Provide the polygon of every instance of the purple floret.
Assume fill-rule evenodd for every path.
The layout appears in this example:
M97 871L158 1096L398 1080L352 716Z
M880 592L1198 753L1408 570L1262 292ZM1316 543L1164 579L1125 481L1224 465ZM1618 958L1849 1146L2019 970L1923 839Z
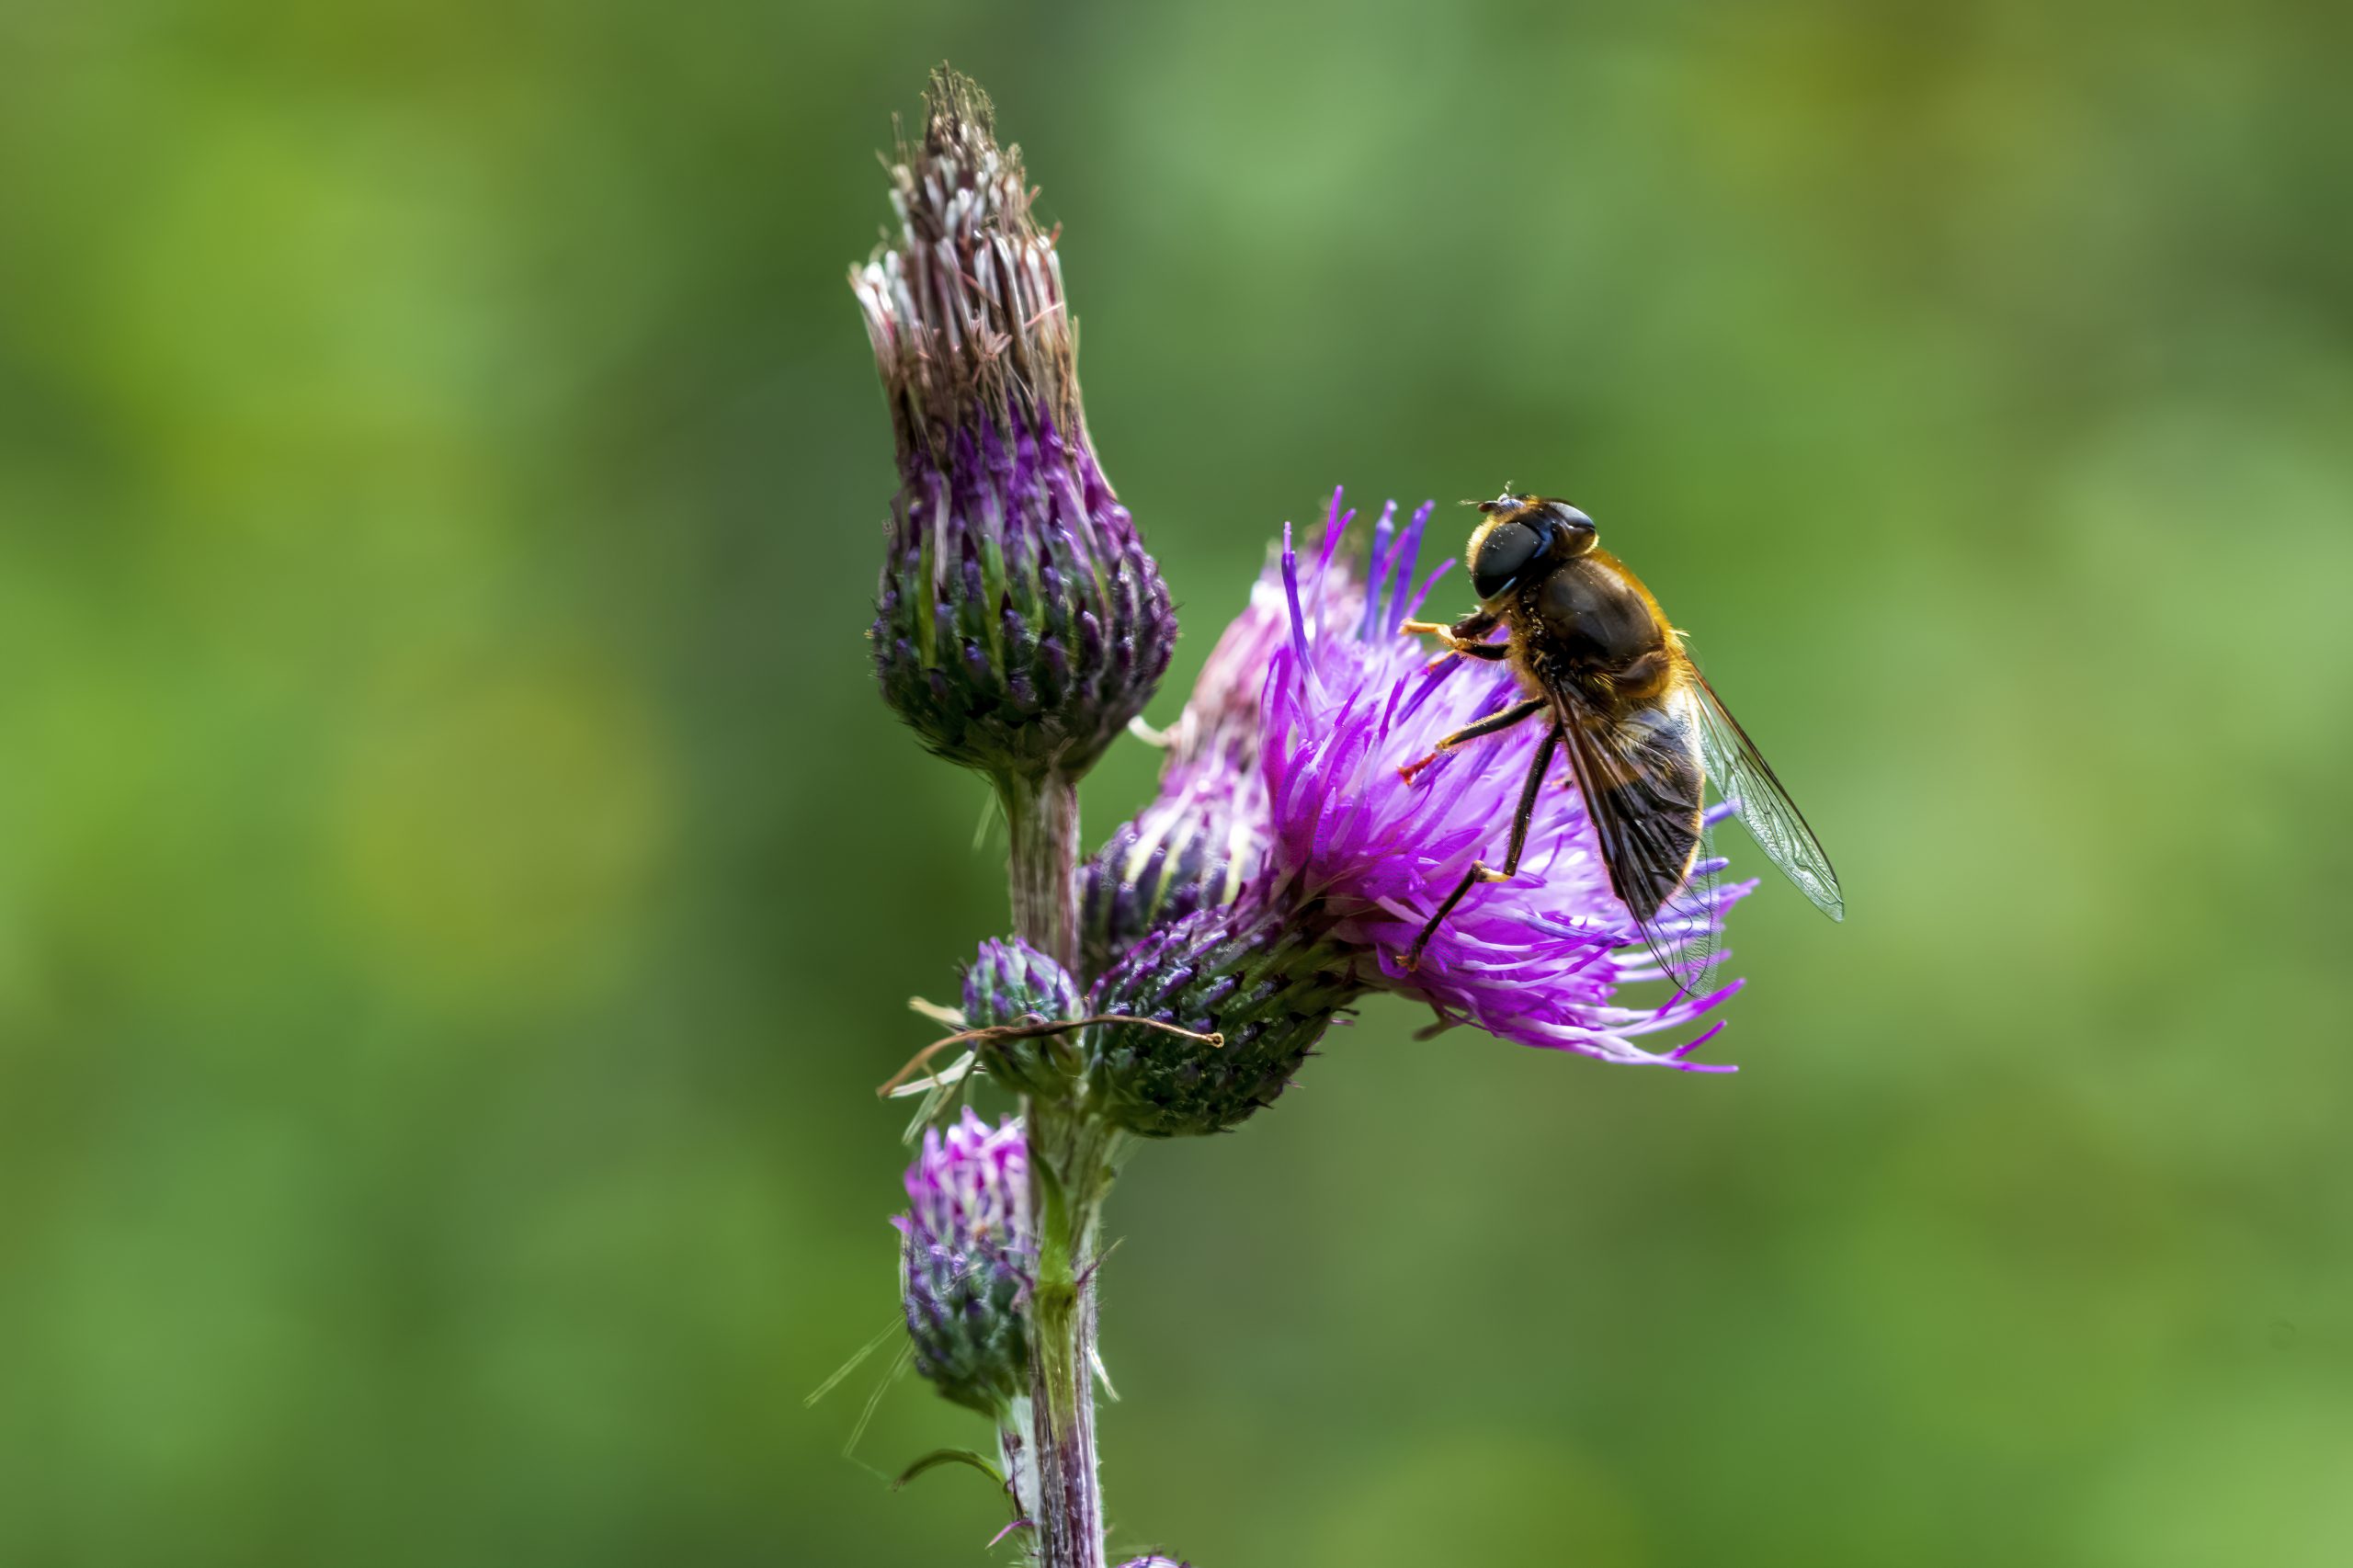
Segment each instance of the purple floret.
M913 1230L960 1252L983 1241L1026 1249L1027 1147L1021 1122L1010 1117L993 1129L967 1107L961 1121L945 1130L926 1129L920 1154L904 1176Z

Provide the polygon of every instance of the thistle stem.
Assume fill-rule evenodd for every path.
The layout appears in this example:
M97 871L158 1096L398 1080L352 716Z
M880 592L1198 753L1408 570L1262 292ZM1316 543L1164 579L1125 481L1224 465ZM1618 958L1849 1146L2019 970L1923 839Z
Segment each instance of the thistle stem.
M1096 1326L1092 1276L1102 1201L1111 1181L1109 1133L1100 1122L1032 1096L1024 1103L1031 1151L1031 1199L1038 1243L1037 1279L1027 1318L1031 1366L1032 1458L1038 1479L1037 1528L1038 1560L1043 1568L1105 1568L1103 1516L1095 1446L1092 1376Z
M1026 1096L1023 1109L1030 1156L1031 1225L1038 1244L1037 1278L1026 1319L1031 1369L1029 1457L1034 1472L1037 1560L1042 1568L1105 1568L1103 1517L1094 1437L1092 1374L1097 1322L1091 1276L1103 1199L1109 1184L1110 1131L1074 1104ZM1029 944L1074 971L1076 967L1079 810L1074 780L1051 770L1040 778L1000 778L999 788L1010 827L1008 882L1016 931Z
M1079 805L1075 780L1058 771L1049 771L1040 778L1000 777L996 783L1009 825L1008 882L1015 930L1022 939L1074 973L1077 971L1077 869L1080 836Z

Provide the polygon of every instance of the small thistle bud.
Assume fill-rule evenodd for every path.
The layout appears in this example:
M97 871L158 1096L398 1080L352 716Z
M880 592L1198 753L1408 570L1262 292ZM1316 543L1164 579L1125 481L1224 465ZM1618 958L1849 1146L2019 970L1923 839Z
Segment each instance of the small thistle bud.
M1203 911L1146 937L1098 982L1089 1003L1093 1013L1125 1015L1223 1037L1222 1046L1140 1025L1101 1024L1089 1031L1089 1085L1108 1118L1128 1131L1149 1137L1198 1135L1230 1130L1279 1096L1336 1014L1364 989L1351 977L1347 948L1317 934L1325 922L1273 911L1253 899Z
M1100 469L1087 437L1054 236L1036 228L1017 149L995 144L991 105L974 84L943 67L932 76L921 142L901 145L891 173L901 240L851 274L892 409L901 477L870 638L885 699L936 755L1004 778L1078 777L1142 710L1167 665L1176 631L1165 585Z
M977 1030L1073 1019L1080 1016L1080 995L1074 980L1059 965L1017 938L983 942L964 980L963 1012L967 1028ZM1071 1035L981 1042L976 1048L982 1064L999 1083L1017 1092L1053 1095L1067 1093L1075 1066Z
M1028 1390L1028 1356L1018 1308L1032 1275L1033 1245L1026 1233L1027 1152L1021 1124L1012 1118L993 1131L967 1108L961 1122L946 1131L926 1130L921 1154L904 1177L911 1210L892 1221L903 1234L902 1279L904 1312L916 1369L949 1399L995 1417Z

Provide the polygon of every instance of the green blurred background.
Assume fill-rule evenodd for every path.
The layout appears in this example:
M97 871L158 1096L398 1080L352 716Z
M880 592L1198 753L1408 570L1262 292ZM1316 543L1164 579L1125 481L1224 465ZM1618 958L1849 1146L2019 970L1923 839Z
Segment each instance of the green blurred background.
M844 273L888 213L874 153L943 55L983 78L1061 222L1095 436L1188 615L1165 721L1279 524L1326 490L1449 501L1518 481L1583 503L1670 605L1838 857L1853 915L1833 928L1778 881L1740 913L1731 1080L1613 1069L1417 1027L1384 1000L1239 1137L1143 1151L1116 1194L1105 1348L1124 1398L1100 1422L1117 1544L1173 1546L1209 1568L1421 1563L2313 1565L2353 1562L2353 1267L2342 818L2353 688L2353 213L2341 7L2097 5L1156 6L98 3L9 7L0 96L0 1562L14 1564L929 1564L974 1561L1002 1516L982 1481L950 1470L893 1496L878 1475L983 1426L904 1380L843 1457L882 1357L812 1410L801 1399L892 1317L899 1126L870 1092L927 1034L904 1009L1006 921L980 785L923 757L875 699L861 642L892 471L884 410ZM1154 759L1125 746L1088 783L1091 840L1143 799Z

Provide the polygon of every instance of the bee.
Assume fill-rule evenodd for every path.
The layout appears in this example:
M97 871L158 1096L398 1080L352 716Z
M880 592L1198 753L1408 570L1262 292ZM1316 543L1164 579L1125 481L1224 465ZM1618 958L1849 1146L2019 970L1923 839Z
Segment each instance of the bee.
M1613 888L1665 974L1696 994L1712 975L1715 955L1704 791L1711 782L1773 861L1827 915L1843 919L1843 901L1830 859L1769 766L1716 696L1648 588L1620 560L1598 547L1597 527L1586 514L1558 499L1514 494L1508 486L1496 500L1476 503L1483 515L1465 552L1479 608L1449 625L1407 620L1404 632L1438 636L1449 655L1511 665L1527 699L1442 738L1431 753L1399 768L1408 784L1448 750L1540 717L1549 724L1523 786L1501 869L1476 862L1422 928L1405 960L1410 970L1449 914L1478 882L1506 881L1517 872L1538 801L1557 753L1565 750Z

